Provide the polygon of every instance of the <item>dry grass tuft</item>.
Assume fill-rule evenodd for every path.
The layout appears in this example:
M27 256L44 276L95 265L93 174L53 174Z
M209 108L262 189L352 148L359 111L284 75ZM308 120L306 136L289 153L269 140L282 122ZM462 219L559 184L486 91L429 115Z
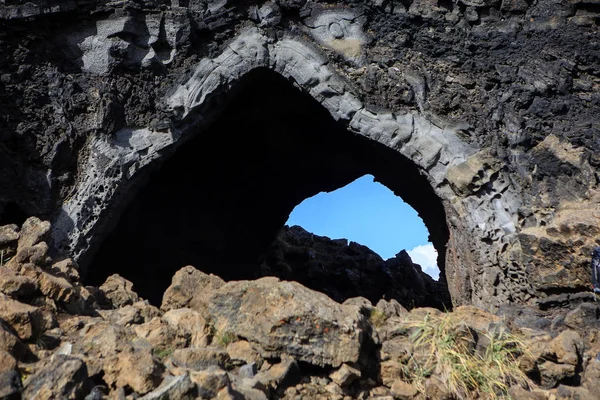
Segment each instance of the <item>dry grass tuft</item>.
M441 378L451 395L459 399L496 399L509 398L508 390L511 385L521 385L526 388L533 384L524 372L520 370L518 358L526 352L523 342L513 334L502 330L481 332L469 328L463 323L453 324L448 313L434 316L428 314L421 320L408 322L412 333L410 337L415 350L402 364L403 378L407 381L413 383L419 392L425 393L425 384L430 376L435 375Z

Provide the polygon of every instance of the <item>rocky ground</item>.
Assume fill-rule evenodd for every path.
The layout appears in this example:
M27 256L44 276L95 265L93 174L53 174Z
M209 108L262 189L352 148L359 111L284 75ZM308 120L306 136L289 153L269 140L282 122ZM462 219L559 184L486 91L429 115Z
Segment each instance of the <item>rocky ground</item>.
M48 255L47 237L51 224L30 217L21 228L11 225L0 227L0 399L280 399L444 399L458 398L442 365L442 359L423 333L428 329L441 332L461 349L465 360L479 364L490 354L505 354L506 367L518 374L493 380L490 393L475 385L464 397L494 398L506 394L518 399L595 399L600 388L600 374L598 305L586 301L566 315L546 315L529 307L505 307L498 316L471 306L462 306L447 314L432 308L414 308L410 312L394 300L381 300L375 305L363 297L350 298L341 304L298 283L267 276L253 281L226 281L188 266L176 273L159 309L136 295L132 283L115 274L99 287L82 286L76 264L69 259L53 260ZM433 366L423 374L422 366Z
M296 281L311 289L322 292L338 302L343 302L352 297L360 296L366 298L375 304L382 298L395 300L408 309L427 306L442 309L451 309L452 305L446 281L443 275L440 281L436 281L424 272L418 264L413 263L407 252L403 250L393 258L384 261L381 257L366 246L344 239L332 239L310 233L299 226L284 226L266 254L260 268L255 272L255 277L276 276L282 279Z

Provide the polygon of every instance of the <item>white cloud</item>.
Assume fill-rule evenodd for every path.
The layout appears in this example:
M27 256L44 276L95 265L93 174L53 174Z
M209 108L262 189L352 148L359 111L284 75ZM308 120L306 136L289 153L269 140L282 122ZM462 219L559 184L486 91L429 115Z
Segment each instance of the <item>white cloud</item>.
M411 258L414 263L418 264L422 267L423 271L432 277L437 280L439 276L439 269L437 265L437 252L432 243L417 246L411 250L407 251Z

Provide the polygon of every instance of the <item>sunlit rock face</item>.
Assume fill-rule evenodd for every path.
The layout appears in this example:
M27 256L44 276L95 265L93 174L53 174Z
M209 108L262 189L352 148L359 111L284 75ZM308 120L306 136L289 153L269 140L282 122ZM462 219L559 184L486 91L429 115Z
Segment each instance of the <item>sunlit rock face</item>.
M109 257L100 262L102 245L127 217L149 222L159 244L154 254L186 246L177 237L201 248L206 245L206 264L218 255L235 263L227 237L247 237L243 254L255 260L274 237L294 205L320 190L333 190L367 171L413 206L423 218L432 235L454 304L474 304L493 309L507 302L537 302L544 307L568 304L587 290L589 252L598 244L599 86L598 12L586 3L563 1L503 1L326 3L297 1L202 2L193 0L166 2L14 2L1 6L0 96L3 104L0 125L0 225L34 215L53 220L52 242L55 250L71 252L92 275L112 262ZM219 205L214 214L200 208L197 216L187 213L189 226L179 232L157 229L158 223L174 224L177 207L188 211L196 197L202 205ZM155 182L185 186L186 181L209 182L207 192L200 187L177 189L169 196ZM153 202L145 202L143 192L154 193ZM226 247L214 247L222 233Z

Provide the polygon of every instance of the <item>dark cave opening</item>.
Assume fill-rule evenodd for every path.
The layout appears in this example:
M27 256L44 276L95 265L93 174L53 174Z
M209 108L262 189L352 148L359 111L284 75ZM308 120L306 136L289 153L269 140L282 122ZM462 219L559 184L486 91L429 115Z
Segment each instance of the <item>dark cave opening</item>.
M431 241L439 252L438 264L443 276L445 249L448 233L443 206L425 178L414 164L394 150L360 135L349 132L340 124L313 98L297 89L288 80L267 69L255 69L241 78L229 93L229 102L211 127L182 144L164 164L150 175L147 185L142 187L122 213L114 229L107 233L87 268L86 284L100 285L110 274L118 273L133 282L138 294L158 305L175 272L186 265L192 265L207 273L213 273L227 280L251 279L261 274L261 267L293 208L305 199L323 191L333 191L369 173L409 204L420 214L429 230ZM447 285L442 277L439 285ZM443 306L452 307L447 300Z

